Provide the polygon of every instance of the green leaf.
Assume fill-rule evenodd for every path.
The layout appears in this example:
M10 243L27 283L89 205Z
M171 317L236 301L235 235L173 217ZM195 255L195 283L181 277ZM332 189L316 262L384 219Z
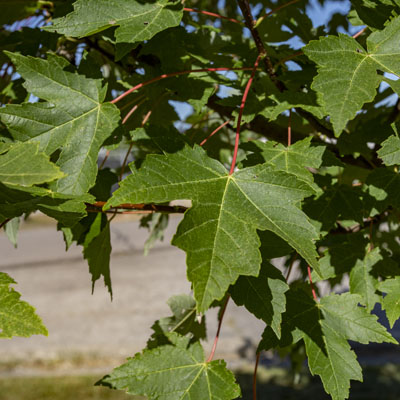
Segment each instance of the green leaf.
M374 268L383 258L378 247L367 253L364 260L358 260L355 265L350 274L350 292L354 294L359 294L362 299L361 303L366 306L367 311L371 311L374 307L376 303L380 301L380 296L376 292L376 288L379 280L372 274Z
M123 181L120 187L106 205L108 207L126 203L159 203L179 199L192 199L193 205L179 226L172 243L187 252L188 278L193 283L194 295L200 312L205 311L214 300L222 298L230 285L234 283L239 275L258 276L261 259L259 249L260 241L256 230L270 230L285 240L318 271L318 265L313 240L317 238L317 233L298 207L299 201L310 194L309 186L301 182L294 176L281 171L276 171L272 165L264 164L240 170L230 176L222 164L208 157L203 149L197 145L193 150L187 146L176 153L163 155L149 155L138 171L132 166L133 174Z
M0 338L10 338L14 336L30 337L28 336L39 334L47 336L48 333L40 318L37 316L33 307L24 301L20 300L20 294L9 286L16 283L10 276L0 271Z
M353 119L365 103L373 100L376 94L376 89L381 80L376 70L393 73L398 76L400 75L400 67L398 63L400 52L398 45L400 37L400 18L395 18L381 31L372 33L367 40L367 52L355 39L340 33L338 37L329 36L316 41L311 41L304 49L304 53L318 65L318 74L314 79L312 86L320 95L322 103L330 116L337 137L342 132L349 120Z
M108 376L102 379L101 384L110 385L115 388L126 390L129 394L146 396L154 400L187 400L197 398L212 400L228 400L237 398L240 394L239 386L235 382L234 375L227 369L224 361L218 360L209 362L205 360L204 352L199 342L189 344L189 340L174 333L168 336L173 344L166 345L150 350L144 350L142 354L137 354L126 363L117 368Z
M383 160L384 164L388 166L400 164L400 139L398 136L392 135L382 143L382 147L377 152L378 156Z
M147 348L152 348L169 343L168 334L172 332L175 332L181 335L186 335L190 333L190 338L195 340L206 339L206 331L205 318L204 316L199 319L196 312L196 302L191 296L184 294L172 296L167 302L173 314L172 316L162 318L154 323L152 327L154 332L149 340L147 344Z
M240 276L236 283L229 291L233 299L238 306L244 305L248 310L271 327L278 338L281 338L281 316L286 308L286 301L285 294L289 289L280 271L268 262L264 262L262 266L258 277L252 277Z
M35 104L9 105L0 109L0 117L2 121L9 129L15 140L22 141L39 142L39 149L49 155L58 149L62 149L57 164L66 176L58 181L52 186L55 191L76 195L85 194L94 185L96 177L98 152L103 143L112 133L117 126L119 118L119 111L113 104L103 103L106 93L106 87L102 87L100 80L91 79L65 70L69 65L66 59L48 54L48 60L23 56L18 54L7 53L16 66L18 71L25 80L25 88L31 93L49 102Z
M396 278L386 280L378 284L378 289L386 294L382 301L382 305L390 324L390 327L393 328L393 326L400 316L400 303L399 299L400 287L400 277L394 277Z
M39 147L38 143L33 143L28 142L24 143L17 143L10 147L7 153L0 157L0 182L7 184L12 184L24 186L30 186L52 181L61 178L65 175L57 166L50 162L49 156L39 151Z
M110 271L111 242L110 237L110 225L105 214L99 213L91 226L89 231L85 238L83 257L88 260L89 267L89 271L92 276L92 294L94 290L95 282L103 275L105 287L106 285L107 287L112 299L112 289Z
M368 177L366 183L368 186L368 191L371 197L373 206L380 212L386 209L390 205L394 207L400 207L400 191L398 190L400 183L400 177L398 173L386 168L375 168Z
M53 20L53 25L45 28L50 31L56 31L61 34L74 37L82 37L91 35L111 27L118 26L115 32L116 42L133 43L148 40L162 30L179 25L182 18L182 6L180 1L159 0L155 1L121 0L117 2L111 2L108 0L77 0L74 4L74 11L64 17Z
M2 0L0 4L0 25L8 24L11 25L14 21L21 20L29 16L34 14L38 7L38 0Z
M163 241L166 228L168 227L169 218L168 214L157 213L153 213L146 216L141 219L140 223L140 227L145 227L149 229L150 234L146 241L144 245L144 255L147 256L152 248L158 240Z
M0 183L0 221L20 216L25 213L29 213L38 210L55 219L65 226L73 226L87 214L85 202L90 203L94 201L93 197L87 194L82 196L72 196L53 192L50 190L38 187L29 187L31 188L12 186L7 186Z
M13 218L9 221L7 223L4 227L5 232L8 238L15 248L17 248L17 239L20 222L20 218L18 217L14 217L16 218Z
M245 166L253 165L265 162L272 164L279 170L296 175L297 178L310 185L315 191L319 190L318 186L314 184L313 175L306 167L316 168L320 168L322 161L322 157L325 150L325 146L315 146L311 147L311 143L312 137L308 137L303 140L297 142L290 146L286 147L282 144L271 141L265 143L261 142L249 142L242 145L242 148L249 151L253 151L253 154L248 155L243 164Z

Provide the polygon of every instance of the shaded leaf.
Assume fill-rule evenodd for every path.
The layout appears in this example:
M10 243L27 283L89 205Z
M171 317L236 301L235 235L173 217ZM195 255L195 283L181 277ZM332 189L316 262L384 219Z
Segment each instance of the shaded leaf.
M205 317L198 318L196 310L196 302L191 296L184 294L180 295L172 296L167 302L173 314L172 316L163 318L155 322L152 327L154 332L149 340L147 344L147 348L153 348L165 344L169 344L168 333L175 332L181 335L186 335L190 333L190 338L195 340L206 339L206 332Z
M103 276L105 285L107 287L112 299L112 289L110 271L111 242L110 237L110 225L105 214L99 213L97 216L85 238L84 247L84 258L87 259L89 266L89 271L92 276L92 291L93 293L95 282Z
M264 262L262 266L258 277L251 277L241 276L229 291L233 299L238 306L244 305L248 310L271 327L278 338L281 338L281 316L286 308L286 301L285 294L289 289L280 271L268 262Z
M380 291L386 293L386 296L383 298L382 303L383 308L386 312L386 315L389 321L391 329L400 316L400 295L399 297L400 289L400 277L394 277L396 278L386 280L379 283L378 287Z

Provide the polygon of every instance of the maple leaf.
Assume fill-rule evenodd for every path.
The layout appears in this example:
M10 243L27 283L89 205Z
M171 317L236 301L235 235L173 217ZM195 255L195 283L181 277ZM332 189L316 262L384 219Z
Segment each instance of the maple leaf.
M378 284L378 289L386 294L382 301L382 305L390 324L390 327L393 328L394 323L399 319L400 315L400 303L399 299L400 287L400 277L394 277L396 278L386 280Z
M321 102L330 116L337 137L342 132L349 120L353 119L365 103L373 100L376 94L376 88L382 80L377 71L389 72L399 76L400 70L397 60L400 54L398 43L400 39L400 18L396 17L383 30L372 33L367 40L367 51L354 39L346 35L339 33L339 37L333 36L324 37L317 41L310 41L304 49L304 53L318 65L318 74L313 80L312 88L320 94Z
M281 273L271 263L264 262L262 266L258 277L251 277L241 276L229 291L233 299L238 306L243 305L258 318L263 320L266 324L271 326L277 337L281 338L281 315L285 310L286 301L285 294L289 289Z
M103 275L105 285L107 287L112 299L112 289L110 273L110 259L112 247L111 248L110 231L110 225L107 218L104 214L99 213L92 224L89 231L85 236L85 240L83 244L84 248L84 258L88 260L89 267L89 271L92 276L92 294L94 290L95 282Z
M67 195L54 192L50 190L39 187L24 187L13 185L5 185L0 182L0 221L20 216L24 213L28 214L34 211L39 210L58 221L64 226L73 226L87 214L85 202L90 203L94 200L93 196L87 194L79 196Z
M317 233L298 206L301 200L312 193L309 186L298 180L296 176L277 170L268 163L243 169L229 175L225 167L217 161L208 157L203 149L197 145L192 149L186 145L182 150L169 154L148 156L138 171L131 163L133 174L124 180L105 207L110 207L125 203L159 203L179 199L192 199L193 205L179 226L172 243L187 252L188 277L194 287L194 295L200 312L205 311L215 299L221 299L230 285L234 283L239 275L258 276L261 261L261 256L259 251L260 241L256 230L271 230L291 245L318 273L318 265L313 240L317 238Z
M76 195L85 194L94 185L97 173L97 160L99 150L103 143L112 133L117 126L119 119L119 111L113 104L103 103L106 93L106 87L102 87L101 80L91 79L65 70L70 64L63 58L49 54L47 60L19 55L6 52L16 66L19 73L25 80L24 86L30 92L43 99L49 103L10 105L0 109L0 118L7 127L15 140L22 141L38 142L40 150L49 155L61 148L61 152L57 164L66 176L60 179L50 187L58 192Z
M10 338L14 336L30 337L28 336L39 334L47 336L48 333L40 318L37 316L33 307L24 301L20 300L20 294L9 286L16 283L10 276L0 271L0 338Z
M302 290L298 289L287 292L287 312L283 315L282 330L282 339L278 340L274 335L271 328L267 327L260 345L260 349L266 349L277 346L284 346L303 338L305 343L309 367L312 374L316 374L320 376L326 392L331 395L333 400L344 400L349 396L350 380L362 380L362 371L354 353L348 344L348 340L356 341L365 344L372 342L380 343L384 342L393 343L398 343L377 320L377 316L369 314L365 308L357 306L362 297L348 293L340 295L332 294L321 299L320 303L316 302Z
M62 34L74 37L82 37L91 35L117 25L118 27L115 32L116 42L133 43L150 39L157 33L170 27L178 26L182 18L182 5L180 1L159 0L150 2L145 2L133 0L121 0L114 2L107 0L79 0L74 3L74 11L62 18L55 19L52 26L44 27L49 31L55 31Z
M164 345L151 350L145 349L142 354L137 354L126 363L114 369L110 375L105 377L99 383L103 385L110 385L117 389L124 389L130 394L147 396L153 400L188 400L197 397L200 393L202 399L215 400L230 400L240 396L240 388L235 382L234 375L227 369L224 361L220 360L206 362L203 349L198 341L189 345L189 338L182 337L175 333L169 333L168 337L172 344Z
M383 160L384 164L388 166L400 164L400 139L398 136L392 135L381 144L381 149L379 149L377 153L379 157Z
M206 339L206 332L205 317L203 316L199 322L196 310L196 302L191 296L184 294L172 296L167 302L173 314L172 316L159 319L153 324L152 328L154 332L147 343L147 348L152 348L169 343L168 334L172 332L175 332L181 335L186 335L190 333L191 340Z
M315 146L311 147L311 143L312 137L308 137L287 147L279 143L273 141L269 141L265 143L259 142L248 142L240 146L245 150L254 152L247 156L242 165L246 166L255 165L264 162L274 165L277 169L294 175L305 183L309 184L314 191L320 191L319 187L314 184L313 175L306 167L319 168L322 162L322 157L325 151L325 146Z
M7 153L0 158L0 183L26 186L30 186L52 181L63 177L64 175L57 166L50 162L49 156L39 151L39 143L17 143L10 146ZM29 164L25 161L29 157Z

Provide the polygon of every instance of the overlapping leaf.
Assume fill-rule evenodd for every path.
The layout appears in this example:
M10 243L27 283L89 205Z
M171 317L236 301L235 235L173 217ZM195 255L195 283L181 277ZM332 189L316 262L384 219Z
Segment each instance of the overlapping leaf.
M298 180L296 176L277 170L268 163L242 169L229 176L224 166L217 161L209 158L201 147L197 146L193 149L186 146L181 150L171 154L149 156L138 171L133 168L133 174L124 180L107 204L108 207L126 203L164 202L179 199L191 199L194 205L186 214L172 242L187 252L188 278L193 284L195 297L199 311L205 311L214 300L222 298L229 286L235 282L239 275L257 276L259 272L261 257L258 249L260 245L257 230L271 230L291 245L311 265L318 270L313 240L317 238L316 231L298 207L299 202L311 193L309 186Z
M65 71L69 65L65 59L50 54L46 60L7 53L25 80L25 86L28 91L43 99L49 103L10 105L0 109L0 117L2 121L8 128L15 140L22 141L38 142L40 150L49 155L58 149L62 149L57 164L66 176L55 183L52 188L59 192L75 195L85 194L94 185L97 172L97 159L99 150L104 141L109 137L117 126L119 118L119 111L113 104L103 102L106 94L106 88L102 86L100 80L90 79L72 72Z
M25 213L30 213L34 211L39 210L58 221L64 226L73 226L87 214L85 202L89 203L93 201L93 197L87 194L80 196L67 195L53 192L53 191L39 187L19 187L14 185L8 186L0 183L0 221L2 222L7 219L20 216Z
M91 226L89 231L86 235L84 243L84 256L88 261L89 267L89 271L92 276L92 291L93 293L95 282L103 275L105 287L106 285L112 298L112 289L110 271L111 242L110 235L110 225L105 214L98 214Z
M17 143L12 146L5 155L0 156L0 182L7 184L11 184L25 186L30 186L52 181L63 177L64 175L57 166L50 162L49 156L39 151L39 147L38 143Z
M384 164L388 166L395 165L400 165L400 139L398 136L392 135L382 143L381 149L377 152L379 157L383 160Z
M39 334L47 336L48 332L41 320L37 315L33 307L24 301L20 300L20 294L9 286L16 283L10 276L4 273L0 272L0 338L10 338L14 336L30 337L28 336Z
M258 277L240 277L234 286L230 290L230 294L237 305L243 305L258 318L262 319L267 325L271 326L277 337L281 338L281 326L282 314L286 308L286 301L285 294L289 289L280 271L268 262L264 262Z
M399 319L400 315L400 303L399 299L400 287L400 277L394 277L396 278L386 280L380 283L378 287L380 291L381 291L387 294L383 299L382 304L385 311L391 327L393 327L394 323Z
M400 75L400 66L398 62L400 51L398 47L400 36L400 17L394 19L381 31L372 33L367 40L367 52L355 39L340 33L338 37L329 36L316 41L311 41L304 49L305 54L318 65L318 74L314 79L312 88L320 94L322 103L330 116L336 136L340 134L345 127L347 122L355 117L357 112L361 109L364 103L372 101L376 94L376 89L381 80L376 70L393 73L398 76Z
M180 1L160 0L153 1L121 0L117 2L106 0L77 0L74 4L74 11L66 16L53 21L53 25L46 28L47 30L56 31L61 34L74 37L81 37L88 36L114 26L118 26L115 32L116 42L133 43L150 39L157 33L167 28L179 25L182 18L182 6Z
M251 142L245 143L242 147L246 150L253 151L243 163L246 166L266 162L273 164L279 170L296 175L297 178L310 185L316 192L319 188L314 183L312 174L306 167L319 168L322 162L322 157L325 150L325 146L319 146L311 147L311 137L307 138L297 142L290 146L286 147L282 144L271 141L265 143L261 142Z
M326 391L331 395L333 400L344 400L349 396L350 380L362 380L362 372L355 355L346 341L350 340L365 344L372 342L380 343L384 342L391 343L397 343L384 327L377 322L377 317L368 313L365 308L357 306L361 299L360 296L347 293L340 295L330 295L323 298L319 304L300 290L288 291L287 302L287 310L283 317L283 338L279 341L275 339L269 326L263 335L262 348L267 348L271 346L286 345L302 337L305 343L309 366L311 372L320 376Z
M240 390L232 373L226 369L225 362L221 360L206 362L203 349L198 341L189 345L189 339L173 333L169 333L169 338L172 343L149 350L144 350L142 354L137 354L126 363L115 369L110 375L102 379L101 384L110 385L115 388L125 390L130 394L147 396L153 400L186 400L197 398L212 400L230 400L240 396Z
M196 310L196 303L192 296L184 294L180 295L172 296L167 302L171 310L173 315L169 317L165 317L158 320L153 324L152 328L154 332L149 340L147 344L147 348L152 348L169 343L168 334L172 332L175 332L181 335L185 335L190 334L189 338L194 340L206 339L206 332L205 317L198 318Z

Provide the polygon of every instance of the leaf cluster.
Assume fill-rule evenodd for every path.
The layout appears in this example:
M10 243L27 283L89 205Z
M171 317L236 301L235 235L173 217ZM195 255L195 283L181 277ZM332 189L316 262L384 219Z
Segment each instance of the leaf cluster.
M349 397L351 380L362 380L362 371L350 343L398 343L372 313L379 305L384 309L391 329L399 318L400 263L399 228L400 190L399 87L400 67L400 3L396 0L354 0L349 10L331 15L323 26L312 25L312 2L239 0L225 3L208 0L82 0L26 1L0 2L0 64L0 224L15 245L20 218L38 210L55 219L68 247L74 242L82 247L83 256L88 262L92 288L101 277L112 297L110 226L117 213L146 212L140 225L151 229L146 251L164 235L169 213L185 213L171 243L186 252L187 273L194 295L176 295L168 301L173 315L156 320L146 348L107 376L99 383L152 399L235 399L241 392L224 361L206 357L201 342L206 339L205 314L210 307L220 307L220 324L229 298L266 324L257 352L273 349L298 361L305 353L311 373L320 377L327 393L335 400ZM15 283L10 276L0 272L0 337L47 334L37 314L10 286Z

